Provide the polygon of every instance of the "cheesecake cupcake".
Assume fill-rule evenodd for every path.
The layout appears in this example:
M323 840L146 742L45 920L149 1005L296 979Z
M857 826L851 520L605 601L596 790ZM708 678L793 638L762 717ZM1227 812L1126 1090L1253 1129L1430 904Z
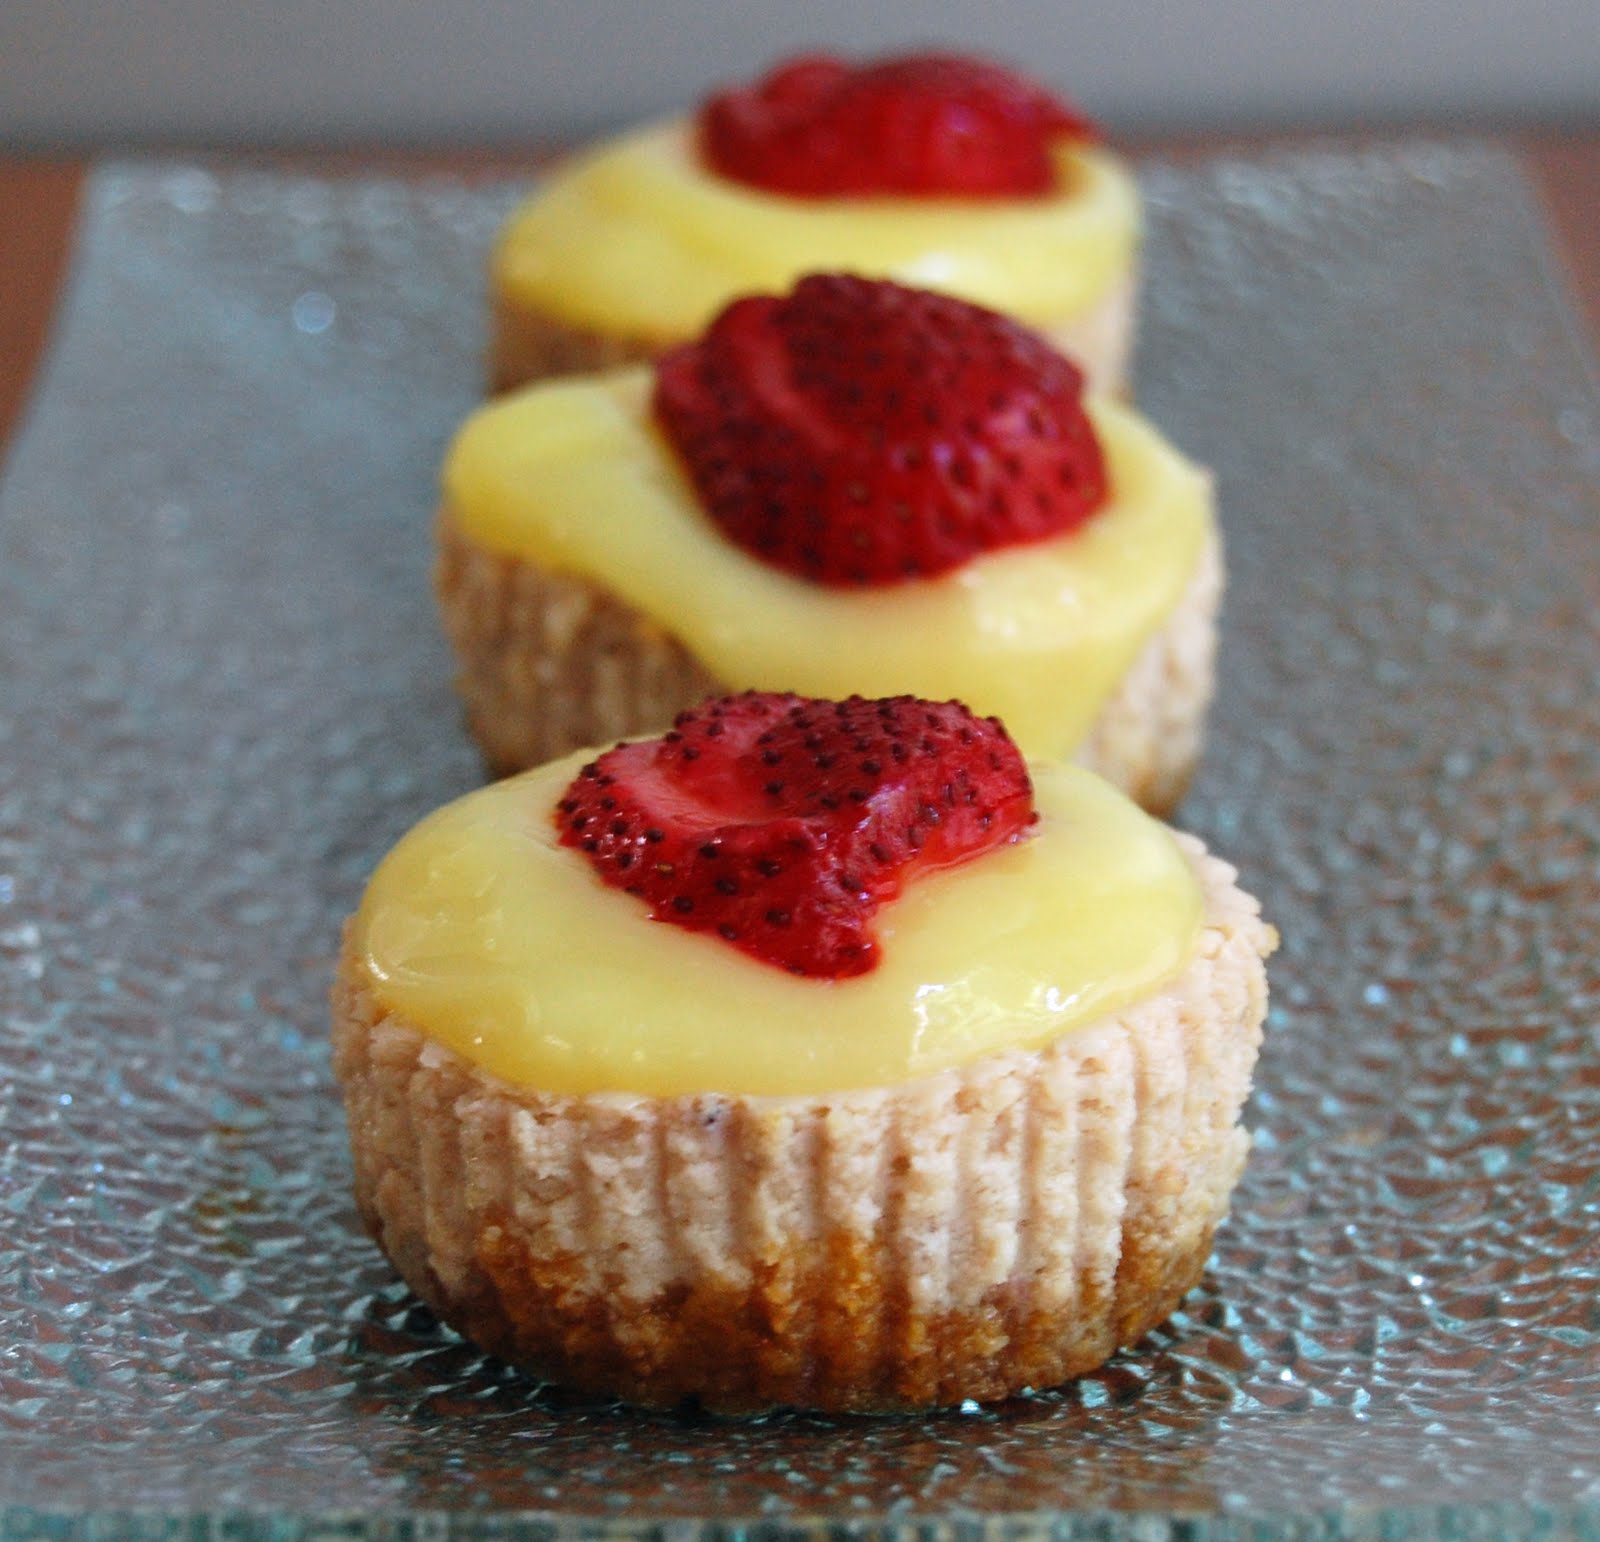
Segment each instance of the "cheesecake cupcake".
M506 224L491 258L491 378L495 389L649 358L698 334L731 301L742 294L781 292L806 272L840 269L932 287L1009 313L1045 334L1080 363L1096 390L1119 394L1127 389L1136 295L1140 208L1134 179L1075 109L1010 70L973 58L928 53L854 65L824 54L787 61L758 81L713 95L689 118L651 124L588 151L552 174Z
M1087 1372L1161 1322L1200 1276L1249 1144L1238 1122L1259 1044L1273 934L1228 867L1078 767L1027 765L997 722L911 698L830 702L754 693L702 703L663 737L569 758L469 795L425 820L382 862L346 932L332 1022L362 1216L402 1276L435 1311L487 1350L578 1390L656 1405L889 1409L992 1399Z
M747 688L957 698L1003 719L1028 756L1079 759L1158 812L1178 802L1198 754L1210 691L1222 568L1210 479L1125 404L1083 392L1080 371L1039 336L998 313L946 296L848 275L810 275L789 296L744 298L723 312L702 337L647 365L531 387L485 406L461 430L444 466L437 590L471 730L496 773L520 771L579 746L662 729L676 713L709 693Z

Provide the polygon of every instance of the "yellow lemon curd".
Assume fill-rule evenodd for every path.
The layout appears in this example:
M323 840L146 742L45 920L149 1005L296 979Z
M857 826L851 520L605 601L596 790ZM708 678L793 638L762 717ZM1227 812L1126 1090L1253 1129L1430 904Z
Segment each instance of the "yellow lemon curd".
M445 505L461 533L478 546L594 583L651 618L730 688L777 689L830 698L908 693L931 699L959 698L980 714L1000 716L1026 756L1061 759L1072 755L1143 644L1173 609L1195 571L1212 521L1210 479L1130 410L1107 400L1090 401L1090 417L1107 455L1110 498L1083 526L1063 536L986 554L939 578L864 589L821 585L771 566L732 544L702 510L691 482L649 411L650 372L642 368L534 387L483 407L461 430L444 467Z
M509 1082L555 1093L806 1095L901 1082L1008 1048L1030 1048L1158 990L1187 964L1203 921L1200 888L1169 831L1099 779L1073 766L1033 766L1039 822L1026 839L914 881L875 917L881 962L872 973L843 980L800 979L750 958L718 939L651 919L642 901L602 882L579 852L559 845L551 810L586 758L580 753L458 799L416 826L378 867L355 920L352 943L379 1001L439 1042Z
M512 217L502 232L490 265L494 288L509 300L577 326L660 344L699 333L728 302L741 294L786 292L805 272L840 270L944 291L1047 327L1073 321L1131 273L1139 235L1139 201L1135 183L1113 155L1080 142L1063 141L1054 149L1060 191L1044 197L995 200L891 197L820 200L770 193L723 178L704 167L695 149L693 125L682 120L648 127L594 149L557 173Z

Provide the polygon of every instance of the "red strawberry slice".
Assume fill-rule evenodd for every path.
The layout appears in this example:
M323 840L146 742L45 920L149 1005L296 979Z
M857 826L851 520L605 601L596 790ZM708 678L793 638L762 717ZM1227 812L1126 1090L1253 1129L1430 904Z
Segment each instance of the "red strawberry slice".
M706 511L732 541L763 560L817 582L838 585L884 584L935 576L988 551L1063 534L1085 521L1106 498L1104 458L1082 404L1082 374L1037 335L995 312L953 298L846 274L804 277L788 298L754 297L733 302L700 339L668 353L657 365L654 412L690 474Z
M621 744L582 769L556 808L561 844L582 850L603 881L644 899L654 919L717 935L741 951L799 975L839 979L873 969L878 955L870 924L876 912L918 875L966 861L1019 838L1036 819L1026 764L997 719L978 719L959 702L933 704L910 697L834 702L754 691L711 701L681 715L663 738Z
M1093 137L1094 127L1081 114L1033 82L992 62L930 52L852 66L832 55L806 55L780 64L752 86L730 89L707 100L698 117L702 154L711 168L725 176L776 193L805 197L894 195L1008 198L1046 195L1057 186L1050 150L1058 139Z

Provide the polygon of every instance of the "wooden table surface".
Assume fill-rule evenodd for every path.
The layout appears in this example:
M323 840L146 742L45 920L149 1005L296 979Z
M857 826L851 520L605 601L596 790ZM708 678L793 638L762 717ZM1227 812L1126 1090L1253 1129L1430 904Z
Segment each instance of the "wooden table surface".
M76 212L89 160L0 157L0 455L17 423L46 343L70 252ZM1587 320L1590 341L1600 353L1600 128L1579 133L1499 136L1521 158L1545 206L1553 240L1579 308ZM443 171L468 175L532 169L548 161L548 153L531 150L521 155L499 152L284 154L271 157L273 163L328 174L352 174L381 168L386 174L421 175ZM1269 140L1161 141L1140 148L1164 154L1202 154L1218 149L1262 148Z

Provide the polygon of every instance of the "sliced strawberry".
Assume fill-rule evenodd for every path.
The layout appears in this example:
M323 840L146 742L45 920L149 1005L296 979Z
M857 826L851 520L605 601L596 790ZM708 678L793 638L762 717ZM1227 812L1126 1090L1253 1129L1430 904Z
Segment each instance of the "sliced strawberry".
M818 582L839 585L883 584L937 575L991 550L1066 533L1088 518L1107 495L1104 459L1083 407L1080 371L1035 334L995 312L952 298L846 274L804 277L789 298L756 297L735 301L699 340L670 352L657 365L654 411L689 472L708 514L733 542L765 561Z
M1047 195L1057 185L1050 147L1061 138L1087 138L1096 132L1086 118L1038 85L996 64L962 56L931 53L885 59L853 67L831 55L803 56L784 62L750 87L734 88L712 97L702 107L698 121L702 155L717 173L766 190L801 197L894 195L1009 198Z
M582 850L602 880L644 900L655 919L717 935L742 952L800 975L837 979L869 971L879 956L870 926L875 913L918 875L966 861L1017 839L1036 819L1026 764L997 719L978 719L959 702L933 704L910 697L836 702L752 692L714 700L679 715L674 728L659 739L621 744L582 769L557 806L555 820L562 844Z

